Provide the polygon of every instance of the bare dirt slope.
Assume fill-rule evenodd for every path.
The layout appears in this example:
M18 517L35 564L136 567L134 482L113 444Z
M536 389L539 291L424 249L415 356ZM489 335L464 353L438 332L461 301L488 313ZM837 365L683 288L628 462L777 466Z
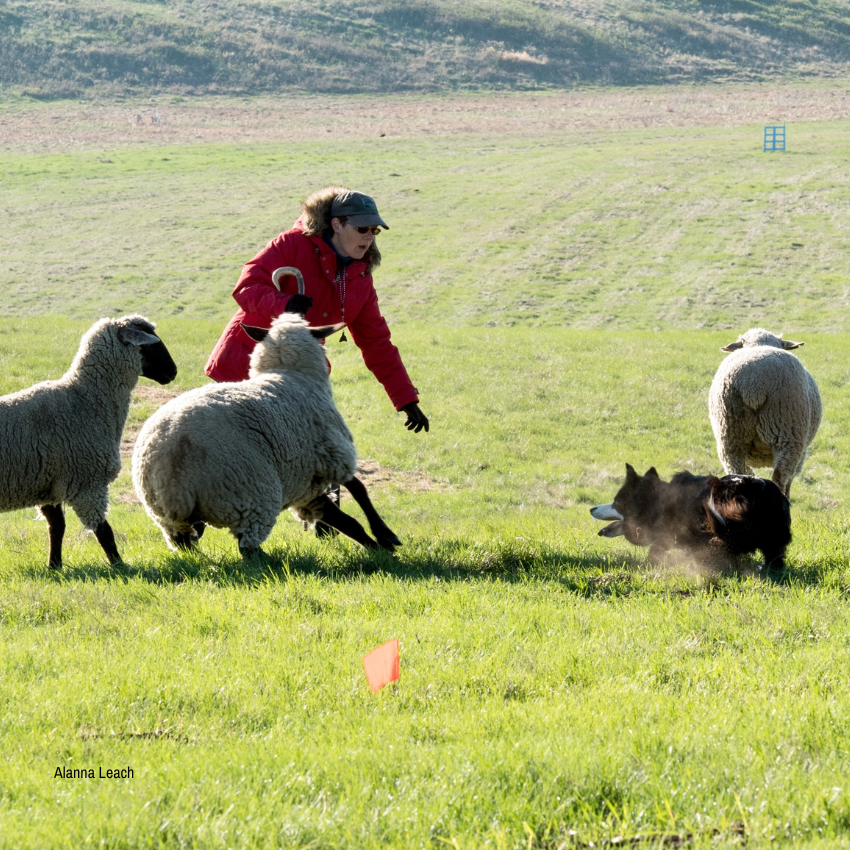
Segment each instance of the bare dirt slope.
M657 126L729 126L751 123L787 123L845 118L850 116L850 93L843 87L780 87L760 86L629 88L550 94L517 94L447 97L360 96L352 97L306 96L256 100L226 98L155 102L119 103L60 102L49 104L15 103L0 107L0 149L8 151L53 152L76 148L104 149L130 145L166 145L208 143L311 141L332 138L402 137L480 133L517 134L533 136L586 129L624 129Z

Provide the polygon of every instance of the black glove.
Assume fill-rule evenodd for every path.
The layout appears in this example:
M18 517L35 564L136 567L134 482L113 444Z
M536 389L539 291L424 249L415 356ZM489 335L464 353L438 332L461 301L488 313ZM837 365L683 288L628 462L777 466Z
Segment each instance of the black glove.
M296 313L304 316L308 310L313 306L313 300L311 297L301 294L295 294L290 297L283 312Z
M417 402L411 402L401 408L408 416L404 424L407 429L418 433L422 430L429 431L429 420L420 409Z

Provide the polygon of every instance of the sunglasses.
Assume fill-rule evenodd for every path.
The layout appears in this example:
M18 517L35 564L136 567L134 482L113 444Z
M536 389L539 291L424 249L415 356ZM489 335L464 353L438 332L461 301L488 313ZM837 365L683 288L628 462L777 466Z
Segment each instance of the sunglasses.
M373 236L377 236L382 232L379 226L354 226L349 223L351 227L355 229L358 233L362 234L366 234L367 232L371 232Z

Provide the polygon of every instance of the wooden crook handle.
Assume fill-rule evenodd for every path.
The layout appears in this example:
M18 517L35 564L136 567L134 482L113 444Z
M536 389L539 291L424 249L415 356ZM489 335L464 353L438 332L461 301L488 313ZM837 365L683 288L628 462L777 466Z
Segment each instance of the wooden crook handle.
M277 268L272 274L272 282L276 289L280 291L279 281L281 277L288 275L293 275L296 277L298 286L298 293L302 295L305 293L305 286L303 276L298 268L290 266Z

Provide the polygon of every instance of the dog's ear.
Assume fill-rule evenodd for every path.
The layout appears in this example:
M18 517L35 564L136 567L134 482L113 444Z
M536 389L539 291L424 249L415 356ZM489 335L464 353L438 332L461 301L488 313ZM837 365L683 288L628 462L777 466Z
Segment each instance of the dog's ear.
M639 477L634 468L628 463L626 463L626 477L627 481L633 480Z
M649 468L645 474L645 478L659 478L658 474L654 466Z

